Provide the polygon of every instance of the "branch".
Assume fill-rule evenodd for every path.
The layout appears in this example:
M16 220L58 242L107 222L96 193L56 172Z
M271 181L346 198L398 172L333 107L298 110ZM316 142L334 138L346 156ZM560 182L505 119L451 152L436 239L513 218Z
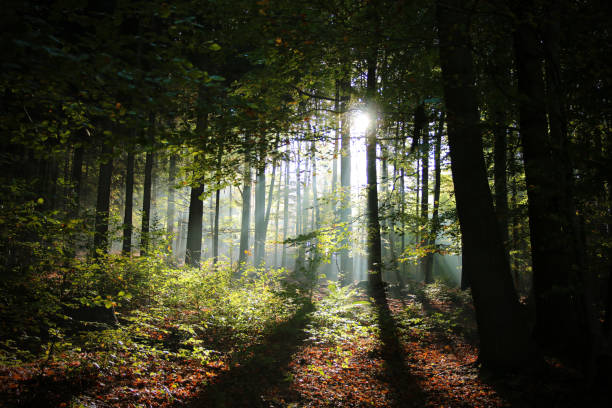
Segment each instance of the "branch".
M307 92L295 86L290 86L294 89L301 95L308 96L308 97L318 99L331 101L335 102L336 98L329 97L327 96L317 95L310 93ZM338 99L341 101L348 101L351 99L347 96L342 97Z

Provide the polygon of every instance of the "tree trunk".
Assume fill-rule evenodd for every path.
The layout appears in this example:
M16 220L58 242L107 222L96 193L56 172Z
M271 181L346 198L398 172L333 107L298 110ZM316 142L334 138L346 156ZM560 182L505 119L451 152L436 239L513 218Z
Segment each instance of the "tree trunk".
M563 224L563 195L557 181L566 179L564 174L559 177L554 161L550 142L547 134L546 101L542 67L540 41L533 25L528 21L532 16L526 7L516 8L520 21L514 34L514 44L519 96L519 124L525 164L525 175L527 186L529 222L533 268L533 280L536 308L536 319L535 334L540 344L550 346L559 346L567 351L581 343L582 334L578 328L578 307L571 289L573 282L570 281L571 268L575 261L572 256L571 240Z
M287 266L287 249L285 243L288 237L289 215L289 185L290 177L289 164L289 160L287 160L285 166L285 184L283 204L283 245L281 259L281 266L285 269Z
M377 173L376 166L376 149L377 145L376 136L377 129L376 122L376 111L375 98L377 90L376 79L377 52L374 50L367 60L367 99L368 109L373 118L367 130L366 145L367 197L367 238L368 260L368 275L369 289L371 296L380 301L384 299L384 291L381 270L382 259L381 258L381 240L378 207Z
M239 270L242 270L248 259L249 243L250 218L251 204L251 169L248 156L245 159L245 168L244 181L242 195L241 227L238 265L239 263Z
M140 253L142 256L147 255L150 238L149 234L150 230L151 197L152 181L152 174L154 155L151 151L146 153L143 194L142 222L141 227L141 234Z
M127 256L131 256L132 246L133 220L133 203L134 181L134 160L135 162L134 152L130 149L127 155L126 167L125 194L125 208L123 224L123 238L122 253Z
M78 146L74 151L71 173L71 182L73 190L72 201L71 205L72 210L70 213L75 217L77 217L80 211L80 207L82 186L82 171L84 154L84 150L83 146Z
M278 250L279 228L279 222L281 195L282 170L282 162L279 166L279 175L278 179L276 207L275 214L275 230L274 239L275 243L274 248L274 262L273 264L275 268L279 268L278 259Z
M439 206L441 183L441 140L444 127L444 121L445 113L441 112L435 136L434 147L434 189L432 217L429 244L431 251L428 255L427 268L425 276L429 276L431 281L433 276L433 271L434 257L437 250L436 241L440 229L439 214Z
M256 180L255 203L255 229L254 252L254 264L256 267L260 267L264 260L265 246L265 226L266 222L265 217L265 201L266 191L265 164L258 166ZM260 163L265 163L265 157L260 157Z
M423 225L427 227L429 212L429 156L430 144L428 120L423 107L423 120L422 144L420 149L422 161L421 184L422 188L421 201L421 214ZM423 233L422 243L427 249L427 253L423 261L422 266L424 274L424 281L428 284L433 282L432 270L433 262L433 257L429 247L430 243L430 239L427 233Z
M94 256L98 256L98 252L105 253L108 251L109 242L108 241L109 221L110 199L113 165L112 157L113 151L112 145L105 143L102 149L101 160L99 168L98 187L97 192L94 239L93 245L95 251Z
M170 245L172 245L172 241L174 241L175 227L175 192L176 174L176 170L177 154L171 154L169 162L168 177L168 191L167 195L168 199L167 206L167 228L166 228L168 237L172 237L171 240Z
M201 258L202 248L202 236L203 214L203 200L200 198L204 191L204 187L203 184L198 184L191 187L187 233L185 259L185 263L192 267L199 267Z
M315 143L313 140L311 143L311 150L312 172L312 185L313 201L312 199L313 207L313 230L318 230L320 226L320 210L318 201L317 180L316 159L315 154L316 152Z
M351 154L350 145L351 141L349 117L346 107L346 102L342 102L341 109L343 113L341 125L341 137L340 182L341 186L340 205L340 223L342 230L342 248L340 251L340 282L344 285L348 284L352 280L353 272L353 260L349 252L352 230L351 221ZM350 81L345 81L345 88L350 88Z
M219 253L219 220L220 200L220 196L221 190L218 185L215 196L215 211L214 209L215 215L213 237L213 262L215 265L218 261Z
M465 0L437 0L437 18L439 30L440 52L444 93L447 111L448 135L457 210L463 241L463 270L469 271L480 341L480 353L479 358L483 365L500 368L524 366L531 358L528 330L522 315L508 265L494 210L486 172L480 130L477 97L469 36L469 15Z

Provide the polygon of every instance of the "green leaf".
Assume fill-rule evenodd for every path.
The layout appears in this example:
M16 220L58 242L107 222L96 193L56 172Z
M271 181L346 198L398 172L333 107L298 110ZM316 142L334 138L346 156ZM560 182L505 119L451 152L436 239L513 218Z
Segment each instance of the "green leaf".
M218 51L222 49L222 48L219 44L215 43L214 43L210 45L209 48L212 51Z

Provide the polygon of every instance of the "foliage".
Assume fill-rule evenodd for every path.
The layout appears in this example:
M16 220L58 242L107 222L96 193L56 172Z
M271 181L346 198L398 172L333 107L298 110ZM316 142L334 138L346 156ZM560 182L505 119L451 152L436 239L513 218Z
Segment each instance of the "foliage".
M376 333L374 326L376 319L369 301L363 300L365 295L353 286L340 286L336 283L329 281L327 287L326 295L318 302L316 310L312 313L312 322L306 330L310 340L316 343L333 344L351 341L357 338L369 336Z

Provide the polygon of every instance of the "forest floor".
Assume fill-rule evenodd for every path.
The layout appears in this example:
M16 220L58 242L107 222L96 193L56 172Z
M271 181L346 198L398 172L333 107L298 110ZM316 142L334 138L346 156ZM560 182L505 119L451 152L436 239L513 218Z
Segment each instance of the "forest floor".
M487 376L477 364L478 347L473 312L469 298L460 292L439 286L421 290L415 295L388 298L388 308L377 311L365 297L331 301L329 291L324 291L314 296L312 301L303 301L291 318L279 322L256 341L237 351L227 346L222 335L207 338L209 346L215 344L220 351L204 361L187 358L165 358L163 353L149 356L147 360L127 354L106 354L104 364L87 362L99 361L100 356L91 351L61 356L56 359L0 368L0 406L17 407L339 407L545 407L596 406L584 399L587 393L579 374L557 362L548 361L544 371L530 375Z

